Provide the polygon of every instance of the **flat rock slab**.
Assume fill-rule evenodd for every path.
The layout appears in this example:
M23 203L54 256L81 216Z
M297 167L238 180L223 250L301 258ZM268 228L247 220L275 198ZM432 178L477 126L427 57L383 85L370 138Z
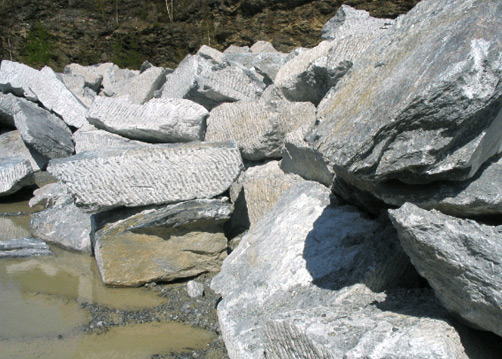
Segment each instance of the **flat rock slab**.
M5 157L21 157L29 162L32 167L34 172L40 171L41 168L45 168L45 166L48 162L48 159L35 151L29 149L21 137L18 130L4 133L5 134L0 135L0 156Z
M19 110L14 117L16 127L24 141L26 143L40 154L49 159L67 157L74 153L74 146L71 132L67 125L60 118L30 102L23 100L19 100L18 105Z
M31 85L34 78L38 77L39 73L40 72L26 65L8 60L4 60L1 62L0 73L0 91L6 93L12 93L17 96L24 97L32 101L37 101L37 97L30 88Z
M396 210L389 210L390 217L398 231L401 244L420 274L427 279L440 301L447 309L456 314L475 327L491 331L502 337L502 260L500 256L502 252L502 226L494 227L480 224L471 220L464 220L442 214L434 210L427 211L408 203Z
M99 152L83 152L70 158L54 160L49 163L48 171L65 184L71 194L75 197L77 205L84 206L90 209L101 210L121 206L133 207L154 204L170 203L194 199L210 198L219 195L229 188L241 172L242 162L239 151L235 142L225 142L221 143L194 143L170 145L158 145L104 150Z
M421 2L406 15L398 18L395 24L369 46L354 64L349 76L343 78L318 108L319 127L312 135L315 146L335 164L337 173L374 182L395 179L412 184L427 183L437 180L464 180L473 176L482 164L501 149L502 114L500 114L502 93L500 78L502 71L502 44L499 40L502 26L502 4L496 0L471 0L460 2L441 0Z
M86 151L96 151L113 148L120 147L148 146L150 144L139 141L132 140L104 130L99 130L92 126L78 129L72 136L75 144L75 152L78 153Z
M48 246L43 240L35 238L19 238L21 239L16 239L4 241L0 241L0 258L19 258L39 256L46 255L53 255L53 253Z
M311 126L315 120L315 107L310 103L292 103L288 101L277 101L268 103L260 102L241 102L224 104L212 110L207 121L206 141L236 140L239 145L243 158L256 161L268 158L280 158L282 145L286 134L306 124Z
M163 98L150 100L145 105L138 105L119 99L99 97L95 99L87 115L88 121L98 128L136 140L154 142L185 142L203 139L204 131L206 126L205 122L208 112L204 107L189 100Z
M224 258L226 257L227 241L221 226L230 217L231 205L218 200L194 200L171 205L152 207L129 215L127 210L98 215L97 222L108 221L96 234L95 254L99 269L104 283L117 286L138 286L151 281L168 281L195 276L202 273L218 271Z
M33 169L28 161L20 157L5 157L0 159L0 196L5 196L14 193L23 187L34 184Z

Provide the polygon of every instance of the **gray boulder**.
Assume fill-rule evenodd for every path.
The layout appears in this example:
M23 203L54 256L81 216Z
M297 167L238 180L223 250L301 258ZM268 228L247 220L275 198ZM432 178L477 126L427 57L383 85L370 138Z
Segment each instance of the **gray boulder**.
M150 144L144 142L136 141L109 132L104 130L100 130L91 125L80 128L72 135L75 146L75 152L78 153L86 151L95 151L118 147L147 146Z
M437 180L464 180L472 177L486 160L501 150L502 113L501 115L502 86L499 80L502 72L502 44L498 41L502 20L500 16L501 4L498 0L472 0L460 2L445 0L434 1L426 0L421 2L406 15L398 18L395 24L369 46L354 65L349 76L344 78L318 107L319 126L312 134L311 139L318 150L336 164L335 171L349 181L358 179L376 182L393 179L412 184L427 183Z
M86 84L85 80L83 76L64 73L62 74L57 74L60 80L83 105L87 108L89 108L97 95L95 91L90 88L85 86Z
M75 75L80 76L84 78L84 85L89 88L97 92L101 85L103 78L103 74L100 74L100 71L98 70L98 66L84 66L74 63L69 65L65 66L64 71L65 74Z
M311 125L315 120L315 107L309 103L292 103L288 101L279 101L267 103L263 102L241 102L224 104L212 110L207 121L206 141L237 140L243 158L255 161L267 158L280 158L282 145L286 134L306 124Z
M47 171L57 177L60 182L64 183L75 198L78 205L101 210L121 206L133 207L154 204L171 203L193 199L210 198L223 193L239 175L242 168L242 160L235 142L226 142L222 143L196 143L165 145L157 145L110 149L97 152L84 152L66 159L51 160Z
M31 85L34 78L38 77L39 73L40 72L26 65L8 60L2 60L0 68L0 92L7 93L12 93L17 96L24 97L32 101L37 101L37 97L30 88Z
M48 159L35 151L28 148L17 130L4 133L5 134L0 135L0 157L21 157L29 162L34 172L40 171L48 163Z
M502 249L502 226L494 227L480 224L471 220L464 220L448 216L434 210L427 211L408 203L396 210L389 210L390 217L398 231L401 244L420 274L427 279L440 302L450 311L456 314L473 327L491 331L502 337L502 260L500 256Z
M44 208L48 208L53 206L62 204L66 202L68 198L68 193L64 185L57 183L49 183L37 189L33 193L33 197L29 201L29 206L32 207L41 206Z
M197 55L189 55L181 62L173 73L169 75L162 91L162 97L173 98L183 98L191 100L204 106L209 110L225 102L235 102L239 100L256 100L262 93L265 85L252 71L236 66L230 66L220 65L215 67L211 61Z
M273 83L281 67L285 64L288 59L288 54L282 53L276 51L274 52L263 52L241 53L224 54L221 60L231 64L237 64L246 68L256 70L260 75L264 76L267 83Z
M19 100L18 105L19 110L14 117L16 126L24 142L43 156L49 159L65 157L70 156L74 151L74 145L72 139L72 133L66 124L60 118L30 102Z
M256 42L250 47L250 51L254 53L269 53L278 52L270 42L260 40Z
M281 169L286 173L292 173L300 176L307 180L315 181L323 184L330 188L334 179L334 173L333 164L326 158L312 147L304 138L307 133L310 126L303 126L286 135L281 153L282 159L280 163Z
M170 99L166 98L154 99L142 105L135 104L119 99L99 97L93 103L87 114L88 121L98 128L133 139L152 142L186 142L203 139L204 131L206 126L205 122L208 112L204 107L191 101L182 99Z
M102 85L103 88L101 92L104 92L112 88L116 85L122 82L126 81L139 74L139 71L134 71L127 69L121 69L116 65L112 63L103 63L96 66L95 70L99 75L103 76Z
M153 98L154 92L160 89L166 80L164 68L159 67L152 67L139 74L104 88L103 93L105 96L114 97L125 97L134 104L143 104Z
M0 197L14 193L23 187L34 184L33 168L28 161L20 157L4 157L0 159Z
M53 255L53 253L48 246L43 240L35 238L30 238L22 238L4 241L0 241L0 258L19 258L39 256L46 255Z
M341 206L331 199L329 189L315 182L306 182L289 189L273 208L249 230L239 245L224 261L221 272L213 279L211 287L224 297L218 306L220 326L230 358L334 358L390 357L395 354L400 358L467 358L458 333L445 319L447 314L436 304L430 292L422 293L396 288L404 284L412 287L417 277L404 252L400 249L395 231L383 218L379 221L371 220L352 206Z
M196 200L138 210L130 210L99 214L96 218L97 225L102 228L95 235L96 242L94 250L100 273L105 284L120 286L138 286L151 281L170 281L181 278L192 277L201 273L218 271L226 255L227 241L221 225L228 220L232 209L228 203L216 200Z
M222 63L224 54L218 50L217 50L206 45L204 45L197 51L197 55L198 55L208 60L212 60L216 64Z
M248 46L240 46L234 45L232 44L223 51L224 54L246 53L252 52Z
M11 94L6 94L0 93L0 128L15 128L14 119L14 115L18 110L17 102L18 104L18 98Z
M186 288L188 296L192 298L202 297L204 294L204 285L198 281L192 280L191 281L187 282Z

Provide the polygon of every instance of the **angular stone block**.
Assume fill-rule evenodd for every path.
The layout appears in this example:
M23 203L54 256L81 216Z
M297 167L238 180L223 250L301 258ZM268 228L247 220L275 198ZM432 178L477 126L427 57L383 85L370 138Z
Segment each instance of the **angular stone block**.
M20 157L5 157L0 159L0 196L5 196L14 193L25 186L34 184L33 169L28 161Z
M12 93L17 96L25 97L31 101L37 101L37 97L30 88L34 79L38 77L39 71L36 70L26 65L8 60L4 60L1 62L0 73L0 91L4 93Z
M0 135L0 156L5 157L20 157L28 161L33 169L34 172L40 171L41 168L45 168L46 164L48 163L48 159L35 151L29 149L21 137L18 130L4 133L5 134Z
M98 91L101 85L103 79L103 75L99 73L98 66L84 66L74 63L69 65L65 66L64 71L65 74L77 75L83 77L85 82L85 86L90 88L95 91Z
M73 134L73 140L75 144L75 152L78 153L86 151L97 151L99 150L120 147L148 146L150 144L144 142L136 141L114 134L104 130L99 130L90 125L80 129Z

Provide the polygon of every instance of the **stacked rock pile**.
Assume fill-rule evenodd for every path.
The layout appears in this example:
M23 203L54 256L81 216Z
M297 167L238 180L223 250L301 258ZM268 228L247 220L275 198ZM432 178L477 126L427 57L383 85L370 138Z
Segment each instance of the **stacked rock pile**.
M250 48L229 47L224 53L203 45L197 54L187 56L174 71L145 63L140 72L121 69L111 63L92 66L69 65L61 75L46 67L39 71L15 62L3 61L0 70L0 195L7 195L35 183L37 175L45 170L58 180L35 191L30 204L42 204L45 209L32 215L32 234L37 238L94 254L105 284L129 286L192 277L205 272L221 272L212 280L212 288L223 296L217 309L222 333L231 358L502 358L502 41L502 3L497 0L422 0L412 11L394 20L371 18L368 13L345 6L323 28L322 42L313 49L296 49L288 54L277 52L270 43L258 42ZM234 250L227 256L229 241Z

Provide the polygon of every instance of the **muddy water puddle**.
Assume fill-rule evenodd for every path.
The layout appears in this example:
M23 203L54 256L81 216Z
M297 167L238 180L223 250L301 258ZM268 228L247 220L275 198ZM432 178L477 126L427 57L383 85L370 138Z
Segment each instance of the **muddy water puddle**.
M94 258L89 255L77 253L50 246L55 255L22 259L0 259L0 359L25 358L62 358L66 359L95 358L149 358L156 354L163 355L173 352L181 352L201 349L216 338L212 332L182 324L163 320L145 323L128 322L108 328L99 333L88 329L92 317L89 307L102 307L111 312L153 311L167 301L156 292L145 288L110 288L103 285ZM0 202L0 240L7 240L31 235L29 229L29 215L13 215L17 213L29 213L30 209L24 201L11 205Z

